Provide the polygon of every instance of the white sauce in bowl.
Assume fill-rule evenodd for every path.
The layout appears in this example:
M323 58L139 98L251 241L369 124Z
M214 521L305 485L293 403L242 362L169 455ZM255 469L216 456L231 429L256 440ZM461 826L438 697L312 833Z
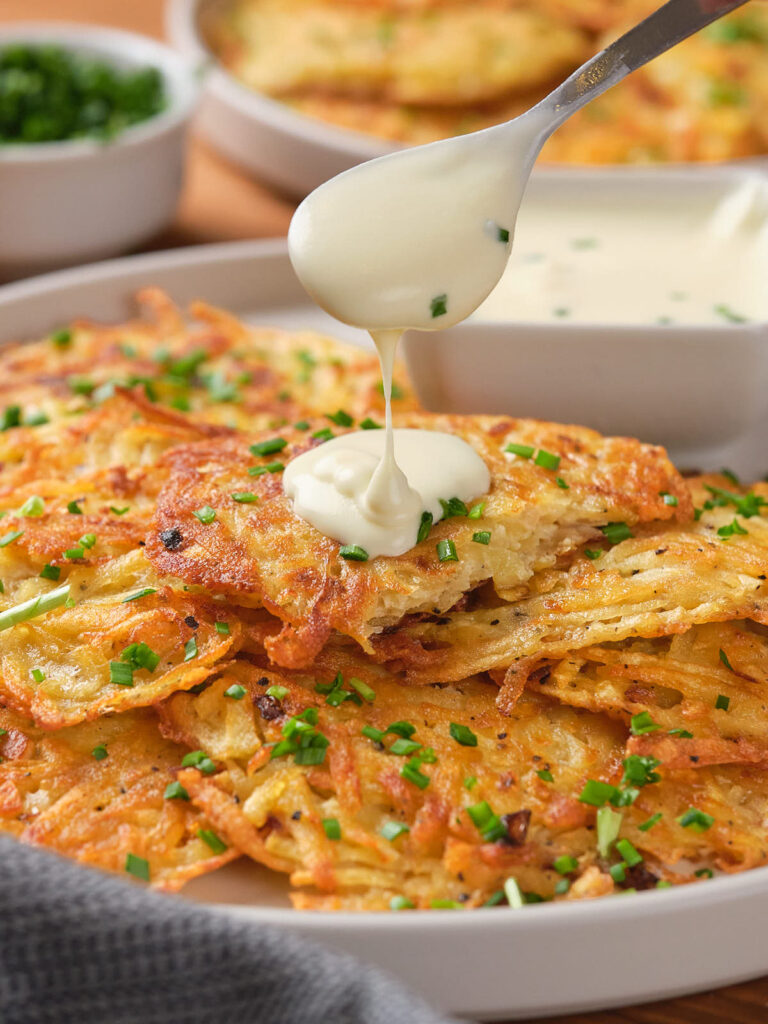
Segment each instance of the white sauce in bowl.
M654 197L639 191L633 203L624 196L601 196L592 190L578 202L563 197L546 200L530 195L519 218L514 251L501 281L472 318L480 321L692 325L768 321L768 188L765 181L746 181L722 198L714 210L706 195L694 194L688 202Z

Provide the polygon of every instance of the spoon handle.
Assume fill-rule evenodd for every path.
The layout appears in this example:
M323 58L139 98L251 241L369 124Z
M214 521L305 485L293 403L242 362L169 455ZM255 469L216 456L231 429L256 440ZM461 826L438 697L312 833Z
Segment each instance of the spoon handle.
M536 106L533 110L550 115L550 123L546 132L547 136L578 109L620 81L627 75L725 14L743 5L748 0L670 0L666 4L588 61Z

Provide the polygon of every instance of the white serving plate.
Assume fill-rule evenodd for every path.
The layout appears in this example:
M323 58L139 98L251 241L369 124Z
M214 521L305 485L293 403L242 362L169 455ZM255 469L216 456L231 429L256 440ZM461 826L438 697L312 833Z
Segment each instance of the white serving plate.
M294 911L289 908L285 879L255 865L243 861L193 883L184 891L188 898L221 905L227 912L253 922L292 930L323 944L344 950L390 971L439 1007L456 1014L493 1020L522 1019L643 1002L742 981L768 972L768 868L677 889L652 891L590 902L479 910L349 914ZM200 297L256 321L329 330L333 322L311 305L294 276L282 241L210 246L128 258L57 273L0 288L0 341L39 335L78 315L119 321L135 313L131 295L150 283L165 288L181 304ZM360 341L360 333L344 329L335 333Z
M234 163L284 192L302 197L331 177L360 163L400 148L399 144L338 126L302 114L281 103L244 85L217 63L201 38L197 27L200 9L221 6L223 0L166 0L166 35L173 46L205 71L202 100L195 119L196 130ZM559 177L581 170L571 165L550 165L544 173ZM768 157L752 157L735 163L751 166L768 166ZM607 171L620 178L633 168L616 164ZM654 166L653 173L662 177L674 164ZM704 169L703 165L689 165L695 170Z

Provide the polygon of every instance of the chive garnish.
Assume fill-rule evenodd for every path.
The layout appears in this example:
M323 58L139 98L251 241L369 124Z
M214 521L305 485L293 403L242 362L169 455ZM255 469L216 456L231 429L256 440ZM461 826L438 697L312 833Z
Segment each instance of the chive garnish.
M351 677L347 680L347 684L361 696L366 702L371 703L375 702L375 691L367 684L362 680L356 677Z
M624 769L623 784L630 782L640 787L660 781L660 775L654 770L662 763L654 757L635 755L630 755L623 761Z
M110 682L117 685L130 688L134 686L133 675L133 669L131 665L120 661L113 661L109 663L110 673Z
M657 812L648 819L637 826L639 830L645 832L650 830L663 817L662 812Z
M462 500L457 497L453 497L449 499L444 499L440 498L439 501L443 511L443 519L454 517L464 517L468 515L468 510L466 505Z
M342 545L339 550L339 555L346 560L364 562L369 559L369 555L365 549L357 545Z
M146 882L150 882L150 867L147 860L137 856L132 853L128 853L126 858L125 867L125 871L138 879Z
M102 743L93 748L91 753L95 760L100 761L105 760L108 756L108 752L105 744Z
M600 527L601 532L605 535L606 539L612 544L616 544L622 541L634 537L628 525L623 522L613 522Z
M364 430L378 429L382 429L381 425L373 420L372 418L366 417L360 424L360 428Z
M420 543L427 539L433 523L433 517L431 512L425 511L422 514L417 537L417 543Z
M654 721L648 711L644 711L631 717L630 726L631 733L636 736L643 735L657 730L662 727Z
M410 909L415 909L415 905L411 900L404 896L395 896L391 898L389 906L391 911L398 911Z
M234 501L238 503L253 503L258 501L258 497L253 492L245 491L238 492L234 492L230 495Z
M503 886L508 905L512 908L518 909L525 905L525 898L520 888L518 883L514 877L510 877L505 881Z
M508 453L514 454L521 458L528 459L532 458L536 449L531 446L515 443L510 443L505 447L504 451Z
M249 467L248 474L255 477L263 475L267 473L274 473L281 472L284 468L284 463L277 461L273 461L264 466L256 467Z
M413 740L400 737L388 748L390 753L400 756L409 756L421 749L422 744Z
M684 827L700 833L710 829L716 820L713 817L698 809L692 808L676 819L677 823Z
M196 518L204 525L208 525L214 521L216 517L216 512L211 506L205 505L199 509L193 510L192 515Z
M568 855L564 855L557 858L553 863L553 867L559 874L564 875L574 873L578 868L578 861L573 857Z
M486 504L486 501L481 501L472 506L469 510L467 514L470 519L476 520L481 518L484 512Z
M153 594L157 592L157 588L146 587L129 596L123 599L122 603L126 603L134 601Z
M250 446L250 452L255 456L264 456L274 454L280 452L286 447L287 442L284 438L275 438L256 443Z
M331 414L327 414L327 418L337 425L343 427L350 427L353 425L354 421L353 417L348 414L345 410L340 409L336 412Z
M67 584L46 594L36 597L0 612L0 631L48 612L65 604L69 596L70 586Z
M127 646L121 653L120 660L128 664L134 669L145 669L152 673L156 669L160 662L161 658L145 642L136 642Z
M562 458L541 448L535 456L534 463L545 469L554 470L558 469Z
M480 833L485 842L495 842L507 836L507 831L501 819L492 809L487 801L482 801L474 805L468 806L466 810L470 818Z
M175 781L168 784L164 792L164 799L168 800L177 799L187 801L191 800L189 794L185 788L180 782Z
M226 636L230 635L230 629L229 624L225 622L221 622L217 621L215 625L216 632L220 635Z
M330 428L325 428L314 432L311 434L311 438L325 442L333 439L334 435Z
M61 574L61 568L57 566L53 566L48 563L46 563L39 574L41 578L53 581L58 581Z
M341 839L341 827L338 819L332 817L322 819L322 825L328 840L337 841Z
M219 855L225 853L228 849L227 845L214 831L206 829L200 829L197 834L199 838L203 840L209 847L215 855Z
M198 650L196 638L193 636L184 644L184 663L194 659L198 654Z
M721 538L727 538L736 535L747 535L748 531L739 524L738 520L735 517L731 523L718 528L717 533Z
M190 752L184 756L181 763L183 767L194 767L203 774L210 775L216 773L216 766L209 756L202 749Z
M85 551L82 546L68 549L63 552L63 556L69 560L73 560L84 559Z
M729 671L734 672L728 658L724 650L720 649L719 652L719 659L723 664Z
M715 875L711 868L703 868L695 871L694 876L698 878L711 878Z
M223 696L235 700L242 700L248 690L240 684L233 684L225 690Z
M387 840L392 842L401 835L410 832L409 826L403 822L391 821L386 821L380 829L381 836Z
M18 514L23 517L39 517L43 515L45 508L43 499L37 495L32 495L23 503L19 510Z
M478 746L478 740L476 734L468 727L459 723L451 722L449 725L449 732L451 737L458 743L463 746L474 747Z
M566 481L562 477L556 476L555 481L557 486L562 489L570 489Z
M472 537L472 541L486 546L489 544L491 537L491 533L488 531L476 531Z
M420 771L420 762L415 758L406 762L400 770L400 776L416 785L421 789L425 789L429 784L430 780L429 776Z
M45 680L46 676L45 672L39 668L31 669L31 675L33 679L36 683L41 683Z
M273 684L267 688L266 693L269 696L276 698L277 700L281 700L288 695L289 691L288 688L278 684Z
M477 785L478 781L476 776L469 776L464 779L463 785L466 790L470 791Z
M603 549L591 549L585 548L584 553L587 558L594 561L600 557L603 553Z
M628 839L623 838L616 841L615 847L617 851L630 868L642 863L643 857Z
M446 314L447 310L447 294L444 293L435 297L431 300L430 307L432 319Z
M694 738L692 732L680 727L669 730L668 735L675 736L682 738L690 739Z
M556 895L564 895L569 891L570 887L570 881L566 878L562 878L557 881L555 886L554 891Z
M715 706L716 709L727 711L729 711L730 699L727 695L719 694L716 699Z
M20 530L13 530L0 537L0 548L3 548L13 543L22 536L24 531Z
M617 840L623 819L623 815L609 807L605 806L599 808L596 815L597 833L597 847L599 855L604 858L608 856L612 845Z
M438 542L436 547L438 558L440 562L459 561L454 542L450 539L443 539Z
M71 514L82 515L83 513L77 501L70 501L67 506L67 511Z
M538 778L543 781L550 783L554 782L554 777L552 773L549 769L539 769L536 773Z
M607 803L618 791L617 787L607 783L597 780L588 780L584 786L581 793L578 798L580 802L586 803L596 807L600 807Z
M130 506L118 507L114 506L110 506L110 511L117 516L121 516L125 514L130 510Z
M677 497L673 495L668 492L659 492L659 495L662 499L664 504L671 507L678 507L678 501Z
M510 234L509 230L500 226L497 226L497 240L500 242L505 244L509 242L510 238Z

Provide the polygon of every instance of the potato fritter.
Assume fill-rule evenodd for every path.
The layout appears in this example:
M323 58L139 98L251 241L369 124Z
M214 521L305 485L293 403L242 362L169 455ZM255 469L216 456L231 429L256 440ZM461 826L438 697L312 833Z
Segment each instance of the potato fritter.
M30 844L44 846L85 863L124 873L129 863L133 873L160 889L175 890L192 878L221 867L239 855L237 850L216 842L208 821L186 798L172 797L165 791L176 782L175 771L181 764L185 749L161 737L153 711L131 712L47 734L0 704L0 829Z
M370 652L370 636L398 623L405 615L443 613L481 583L491 579L498 591L510 590L581 543L601 536L599 526L618 520L631 523L692 515L687 489L662 450L624 438L607 438L582 428L490 417L450 417L414 414L399 418L399 425L449 431L465 439L484 458L493 479L489 495L479 495L478 519L464 513L443 519L420 544L398 558L378 558L366 563L349 563L339 556L339 545L296 516L282 490L281 471L286 462L332 435L331 429L315 423L303 431L285 429L279 436L225 439L172 449L166 460L171 476L160 497L146 551L158 571L226 595L232 600L260 603L286 623L283 634L266 642L273 661L292 668L309 665L334 630L354 637ZM509 444L545 450L561 459L557 472L505 450ZM447 537L455 543L459 561L447 563L439 561L436 544ZM177 530L183 540L169 549L161 539L169 530ZM478 528L491 533L488 545L471 541ZM205 523L194 513L205 506L216 513ZM243 504L237 496L249 490L255 499ZM665 503L664 494L671 495L676 505Z

